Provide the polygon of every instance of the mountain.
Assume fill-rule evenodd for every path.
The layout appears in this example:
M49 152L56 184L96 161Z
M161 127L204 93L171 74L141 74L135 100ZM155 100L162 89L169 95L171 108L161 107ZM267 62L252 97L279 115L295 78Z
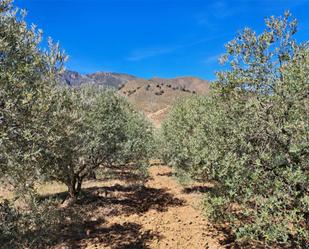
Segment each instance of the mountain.
M170 108L178 99L194 94L207 94L209 91L209 85L207 81L203 80L193 77L181 77L172 79L153 78L149 80L143 79L138 79L132 80L128 82L120 89L118 91L120 95L127 97L130 102L135 105L137 109L144 112L153 122L157 126L159 126L161 122L168 113Z
M80 86L84 84L91 84L101 86L106 86L113 87L117 88L124 84L130 80L136 79L136 77L131 75L119 73L103 72L98 72L90 74L86 74L84 75L74 71L66 70L68 71L65 71L62 77L66 84L70 85L71 86Z
M120 95L125 97L139 110L145 113L148 117L156 126L160 126L161 122L167 115L171 106L179 99L194 94L207 94L209 91L209 82L195 77L180 77L169 79L155 77L149 80L135 77L131 75L119 73L101 72L83 75L73 71L66 71L63 75L63 81L70 86L77 87L86 84L101 86L115 87Z

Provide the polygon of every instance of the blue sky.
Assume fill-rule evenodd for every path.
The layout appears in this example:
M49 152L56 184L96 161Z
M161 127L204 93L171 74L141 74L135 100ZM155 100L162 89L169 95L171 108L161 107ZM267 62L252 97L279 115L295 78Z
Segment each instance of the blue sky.
M169 0L15 0L15 5L28 11L27 22L38 24L39 28L43 29L45 37L50 36L56 41L60 42L61 46L70 57L66 67L84 73L102 71L123 72L146 78L157 77L195 76L210 80L214 79L214 72L221 69L216 59L224 52L224 44L233 38L237 32L246 27L250 27L259 32L264 29L264 18L271 15L282 15L285 10L289 9L299 22L299 31L296 38L300 41L309 40L309 0Z

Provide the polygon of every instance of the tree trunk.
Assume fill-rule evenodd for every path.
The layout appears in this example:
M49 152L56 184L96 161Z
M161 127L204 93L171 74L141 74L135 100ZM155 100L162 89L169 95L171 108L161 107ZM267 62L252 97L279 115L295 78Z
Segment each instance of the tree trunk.
M77 180L75 191L76 198L80 193L82 184L82 178L79 177Z
M82 183L83 178L76 176L74 176L70 184L66 186L68 187L68 192L69 196L68 197L64 202L62 206L65 207L72 206L77 200L78 195L80 194Z

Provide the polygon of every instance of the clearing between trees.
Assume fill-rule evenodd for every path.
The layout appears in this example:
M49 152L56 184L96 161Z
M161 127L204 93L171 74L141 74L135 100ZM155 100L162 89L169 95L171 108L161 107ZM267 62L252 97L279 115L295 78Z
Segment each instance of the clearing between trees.
M157 162L152 162L147 180L143 180L140 175L134 171L133 167L109 168L102 178L86 181L83 187L82 196L76 205L63 209L67 212L83 214L84 219L75 224L65 225L59 233L53 247L54 249L75 248L145 249L157 249L162 248L167 249L198 248L223 248L219 242L225 239L207 220L203 214L200 204L202 193L208 190L209 186L205 185L182 187L174 178L172 169ZM48 184L40 187L40 195L47 197L62 197L65 193L65 186L57 184Z

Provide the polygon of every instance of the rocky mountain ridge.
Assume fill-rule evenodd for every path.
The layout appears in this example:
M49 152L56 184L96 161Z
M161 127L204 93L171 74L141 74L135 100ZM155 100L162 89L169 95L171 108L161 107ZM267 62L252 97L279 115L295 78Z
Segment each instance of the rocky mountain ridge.
M84 84L91 84L101 86L106 86L118 88L120 86L131 80L136 79L137 77L127 74L120 73L106 72L99 72L88 74L81 74L75 71L67 70L66 70L62 76L62 77L66 84L70 85L71 86L80 86Z

